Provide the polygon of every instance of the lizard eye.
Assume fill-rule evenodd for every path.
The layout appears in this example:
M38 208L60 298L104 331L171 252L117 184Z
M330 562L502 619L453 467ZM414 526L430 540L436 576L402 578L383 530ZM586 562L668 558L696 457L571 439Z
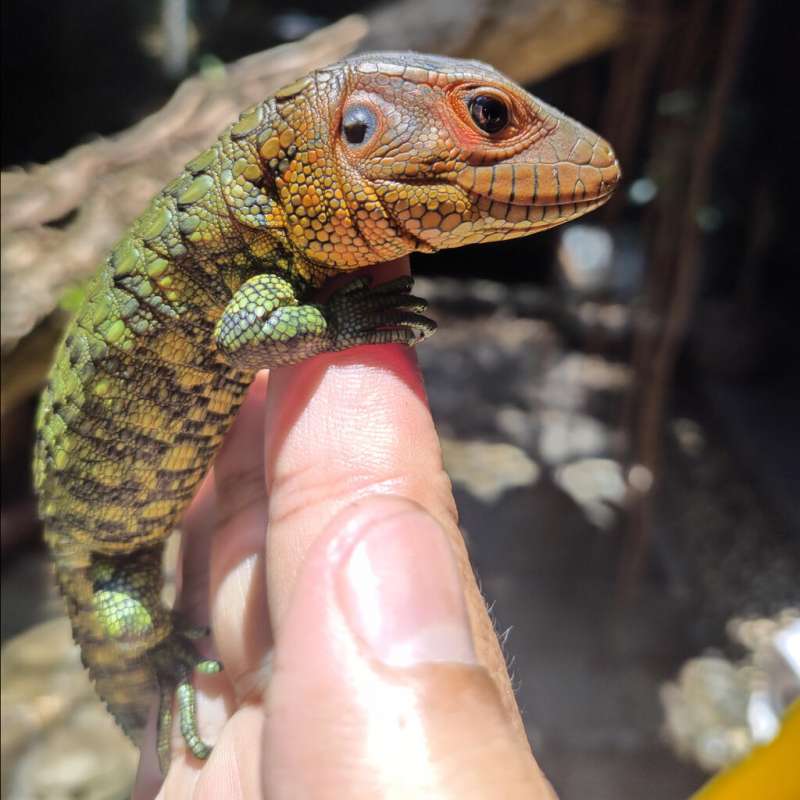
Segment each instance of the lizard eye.
M469 101L468 106L472 119L479 128L489 134L494 134L505 128L509 120L509 112L505 103L495 96L482 94L476 96Z
M346 141L350 144L355 145L361 145L373 135L377 128L377 121L375 113L369 107L362 105L353 105L346 110L343 117L342 128Z

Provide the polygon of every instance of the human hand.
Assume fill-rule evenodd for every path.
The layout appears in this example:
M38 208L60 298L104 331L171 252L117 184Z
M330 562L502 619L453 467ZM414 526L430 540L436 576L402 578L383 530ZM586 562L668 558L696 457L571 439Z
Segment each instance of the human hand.
M216 746L206 763L186 755L180 735L173 736L173 760L159 798L309 798L421 798L554 798L531 754L499 646L472 573L457 524L455 507L413 351L395 344L321 356L290 369L277 370L258 376L214 466L185 519L182 608L193 622L211 621L218 653L226 668L219 676L196 675L200 733ZM145 742L134 799L151 798L159 788L153 735ZM380 281L409 269L405 260L378 268Z

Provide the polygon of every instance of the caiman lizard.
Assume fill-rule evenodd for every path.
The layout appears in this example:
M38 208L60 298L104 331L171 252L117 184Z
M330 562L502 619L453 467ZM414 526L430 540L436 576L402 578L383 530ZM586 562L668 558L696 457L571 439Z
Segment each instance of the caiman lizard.
M198 635L160 602L162 549L210 465L256 371L359 345L383 343L414 344L435 330L408 277L373 286L366 277L355 277L320 304L315 291L331 276L409 254L528 235L559 225L595 209L606 201L621 177L616 158L604 140L482 63L409 53L378 53L358 56L298 79L247 111L158 194L101 265L61 343L38 412L34 471L41 518L75 636L98 692L121 727L137 742L154 696L160 697L158 748L162 769L168 764L174 700L187 748L200 759L210 751L197 732L192 671L218 671L220 663L198 657L191 639Z

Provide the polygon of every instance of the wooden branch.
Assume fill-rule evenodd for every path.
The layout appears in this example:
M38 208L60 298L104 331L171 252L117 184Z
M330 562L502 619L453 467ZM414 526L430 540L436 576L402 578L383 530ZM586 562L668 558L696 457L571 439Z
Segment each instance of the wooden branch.
M369 31L360 47L364 49L412 49L482 60L490 63L520 83L529 84L548 76L565 66L611 48L622 39L627 15L627 4L621 0L436 0L406 0L380 8L368 17Z

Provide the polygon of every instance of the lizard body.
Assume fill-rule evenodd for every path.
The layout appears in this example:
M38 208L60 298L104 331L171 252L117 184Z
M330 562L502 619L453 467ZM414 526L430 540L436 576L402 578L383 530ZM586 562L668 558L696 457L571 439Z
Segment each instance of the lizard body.
M527 235L580 216L605 202L620 177L612 149L600 137L536 99L485 64L430 56L386 53L361 56L324 68L279 90L274 97L248 110L159 194L103 262L59 348L38 412L34 475L45 533L82 657L111 713L136 742L154 695L160 695L158 750L163 765L167 764L173 697L177 697L183 735L191 752L202 758L209 752L196 731L192 671L220 669L218 662L200 660L189 640L196 634L160 603L162 546L203 478L257 368L292 364L319 353L370 343L415 343L435 328L405 277L377 287L358 277L319 305L312 294L330 276L414 252Z

